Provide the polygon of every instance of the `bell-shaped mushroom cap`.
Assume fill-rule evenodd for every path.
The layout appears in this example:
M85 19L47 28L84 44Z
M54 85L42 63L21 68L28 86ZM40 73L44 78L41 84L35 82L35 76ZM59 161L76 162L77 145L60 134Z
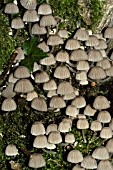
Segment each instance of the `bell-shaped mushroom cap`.
M88 61L87 61L81 60L83 61L78 61L77 64L76 69L79 70L84 70L88 71L90 68Z
M62 38L68 38L68 31L65 29L60 29L57 34Z
M53 54L49 54L49 56L44 58L39 61L41 65L54 65L56 62L55 58Z
M14 91L18 93L26 93L34 91L34 88L30 81L31 80L25 79L21 79L17 81L15 87L14 86Z
M57 21L55 19L52 15L48 15L46 16L42 16L42 18L40 20L40 26L46 27L49 26L56 26L57 25Z
M19 18L14 18L11 22L11 28L18 29L24 28L24 24L21 18L17 17Z
M113 118L112 118L109 124L109 126L112 130L113 132Z
M12 111L16 110L17 106L15 101L11 98L8 98L4 100L1 106L1 110L6 111Z
M68 68L69 67L63 66L59 66L55 69L54 73L54 77L60 79L65 79L70 77L70 72Z
M101 122L97 121L99 120L95 120L91 122L90 130L91 129L93 131L100 131L102 129L102 125Z
M100 160L104 160L109 159L109 154L107 150L104 146L101 146L97 148L93 151L92 156L94 158Z
M71 104L77 107L78 108L82 108L86 106L86 101L84 97L82 96L76 96L74 100L73 100Z
M89 35L87 30L84 28L79 28L76 32L74 36L75 39L82 41L87 41L89 39Z
M78 83L80 83L80 85L87 85L88 84L88 80L82 80Z
M96 112L96 109L93 109L90 105L89 103L88 106L87 104L84 110L84 114L88 116L94 116Z
M5 152L5 154L8 156L16 156L18 154L18 150L15 145L11 144L10 144L6 147Z
M53 96L50 101L50 104L49 104L51 108L62 108L66 107L66 103L65 102L61 96Z
M110 77L113 77L113 66L109 67L111 68L105 70L106 75Z
M37 0L20 0L21 5L25 8L30 10L35 9L36 9L37 2L35 1Z
M45 133L45 129L44 125L40 122L36 122L32 124L31 129L31 134L35 136L40 135L44 135Z
M86 46L94 47L99 45L99 41L97 37L93 35L90 35L88 40L87 40L85 44L86 44Z
M81 163L81 166L87 169L96 169L97 167L97 163L95 159L90 155L87 156L86 155Z
M57 124L49 124L47 127L46 131L46 135L47 135L51 132L54 131L58 131L57 128Z
M39 73L36 73L35 78L35 82L38 83L44 83L49 81L49 75L44 71L43 71Z
M56 93L56 90L49 90L47 94L47 97L50 98L54 96L55 96L59 95Z
M70 39L68 39L65 46L65 49L70 50L75 50L79 48L80 48L80 46L79 41L72 38Z
M34 62L33 68L33 72L35 72L39 70L41 70L41 65L39 64L36 63L38 62Z
M93 80L99 80L107 78L106 77L106 76L105 72L103 68L99 66L95 66L93 67L89 70L88 77Z
M44 40L43 42L39 43L37 47L41 49L45 52L49 52L49 47L45 42Z
M69 105L68 107L67 105L66 111L66 115L70 116L75 117L79 114L79 109L77 109L77 107L73 105Z
M15 61L20 61L25 58L24 53L24 51L20 48L22 47L18 47L16 50L18 53L15 59Z
M69 134L68 132L65 136L65 142L68 143L74 143L75 142L75 138L74 134L69 132Z
M23 16L23 21L26 22L35 22L39 21L39 15L38 15L36 10L26 10Z
M96 65L97 66L99 66L103 68L104 69L109 69L111 66L111 64L109 60L105 58L105 59L102 60L97 62ZM106 71L106 73L107 73L107 72Z
M71 100L75 98L76 96L74 92L73 93L67 94L63 96L63 99L66 100Z
M109 153L113 153L113 138L109 140L108 141L106 145L106 147Z
M53 90L57 89L57 85L54 79L53 79L49 80L49 81L44 83L43 88L45 90Z
M25 66L19 66L19 68L18 66L14 72L14 77L19 79L23 78L27 78L30 77L30 73L27 67Z
M73 170L86 170L84 168L79 165L75 165L72 169Z
M38 95L36 91L31 92L27 93L27 98L26 99L27 101L31 101L35 98L39 96Z
M93 103L93 107L98 110L107 109L110 107L110 103L106 97L104 96L97 96L94 101Z
M48 142L54 144L58 144L62 142L62 137L59 131L53 131L49 133L48 138Z
M8 78L8 82L10 83L14 83L13 84L17 82L18 80L18 79L14 77L13 73L11 73Z
M76 80L81 80L79 81L87 80L87 75L86 71L83 71L76 73Z
M46 163L42 155L37 153L35 153L32 155L31 156L29 160L28 166L32 168L40 168L45 166L46 164Z
M111 162L108 160L104 160L100 161L98 165L97 170L113 170L113 166Z
M83 114L78 114L77 117L79 119L86 119L86 116Z
M87 119L83 118L85 119L79 119L77 122L77 128L80 129L88 129L89 128L89 124Z
M104 33L104 38L113 39L113 27L107 27Z
M17 5L13 3L9 3L7 4L6 4L4 12L8 14L14 14L19 13L19 9Z
M86 52L82 49L81 48L73 51L72 52L70 56L70 60L75 61L88 60L88 56Z
M51 143L47 143L47 144L46 148L52 150L50 149L55 149L56 147L56 145Z
M35 137L33 144L33 147L38 148L45 148L47 145L47 137L44 135L37 135L39 136Z
M103 50L107 48L107 44L105 40L103 39L99 39L99 45L94 47L96 48L94 49L101 50L99 49Z
M68 62L69 60L69 55L66 51L63 50L59 51L56 55L56 61L63 62Z
M35 98L32 100L31 107L36 110L44 112L42 111L45 111L46 113L47 109L47 105L45 99L41 97L37 98Z
M62 81L58 86L57 90L57 94L63 95L70 94L74 92L74 88L73 87L70 83L66 81Z
M61 121L59 124L58 129L60 132L65 133L70 131L71 129L71 123L66 121Z
M32 34L38 35L42 35L47 33L47 31L45 27L43 27L39 26L36 22L36 24L34 24L31 31L32 31Z
M83 161L83 158L82 153L78 150L72 150L68 153L67 160L69 162L74 163L78 163Z
M98 113L97 120L101 122L102 123L109 123L111 119L111 116L109 112L104 110L102 111L101 111Z
M61 44L63 44L63 40L60 36L56 35L50 35L47 41L47 45L54 46Z
M14 86L14 83L9 82L5 89L1 92L1 95L6 98L13 98L16 94L13 90Z
M38 14L41 15L47 15L52 14L52 10L50 5L47 3L43 3L39 6L38 10Z
M104 139L107 139L112 138L112 132L111 128L107 127L103 127L100 133L100 137Z
M102 54L99 50L91 49L90 49L88 53L88 61L97 62L103 60L103 58Z

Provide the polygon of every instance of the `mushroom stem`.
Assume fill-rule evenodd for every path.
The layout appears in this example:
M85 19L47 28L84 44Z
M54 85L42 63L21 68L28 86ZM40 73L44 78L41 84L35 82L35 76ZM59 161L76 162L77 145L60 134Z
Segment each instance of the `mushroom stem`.
M17 29L15 35L13 36L14 40L17 36L19 32L19 29Z
M55 48L55 46L52 46L52 48L50 52L51 53L53 53Z
M86 137L84 133L84 130L82 128L82 136L85 144L86 143L87 143Z
M31 22L29 22L29 32L30 36L32 36L31 27Z

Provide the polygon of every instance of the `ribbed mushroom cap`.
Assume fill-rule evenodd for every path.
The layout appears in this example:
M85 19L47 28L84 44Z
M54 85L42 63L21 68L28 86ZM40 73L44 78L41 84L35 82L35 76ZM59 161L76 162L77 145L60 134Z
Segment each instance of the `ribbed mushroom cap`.
M63 40L60 36L56 35L50 35L47 41L47 45L54 46L61 44L63 44Z
M69 61L69 55L66 51L63 50L59 51L56 55L56 61L62 62L66 62Z
M91 169L89 170L93 169L96 169L97 167L97 163L95 159L90 155L87 156L86 155L81 163L81 166L87 169Z
M97 37L93 35L90 35L88 40L87 40L85 44L86 44L86 46L94 47L99 45L99 41Z
M96 48L95 49L99 50L102 49L103 50L107 48L107 44L105 40L103 39L99 39L99 45L94 47Z
M35 72L39 70L41 70L41 65L39 64L36 63L38 62L34 62L33 67L33 72Z
M36 9L37 2L35 1L37 0L20 0L21 5L25 8L30 10L35 9Z
M105 59L102 60L97 62L96 65L97 66L99 66L103 68L104 69L109 69L111 66L111 64L109 60L105 58Z
M83 71L76 73L76 80L87 80L87 75L86 71Z
M89 103L88 106L87 104L84 110L84 114L88 116L94 116L96 112L96 109L93 109L90 105Z
M44 135L45 133L45 129L44 125L40 122L36 122L32 124L31 129L31 134L35 136L40 135Z
M78 114L77 117L79 119L86 119L86 116L83 114Z
M109 67L111 68L105 70L106 75L110 77L113 77L113 66Z
M113 132L113 118L112 118L109 124L109 126L112 130Z
M41 15L47 15L52 14L52 10L50 5L48 3L44 3L40 5L38 9L38 14Z
M36 110L44 112L42 111L45 111L46 113L47 109L47 105L45 99L41 97L37 98L35 98L32 100L31 107Z
M68 105L70 106L67 106L66 111L66 115L70 116L75 117L79 114L79 109L77 109L77 107L72 105Z
M75 138L74 134L69 132L69 134L68 132L65 136L65 142L68 143L74 143L75 142Z
M15 84L18 80L18 79L14 77L13 73L11 73L8 78L8 82L11 83Z
M54 131L58 131L57 128L57 124L51 124L49 125L48 125L46 130L46 134L47 136L50 132Z
M113 27L107 27L104 33L104 38L113 39Z
M37 135L39 136L35 137L33 144L33 147L38 148L45 148L47 145L47 137L44 135Z
M60 29L57 34L62 38L68 38L68 31L65 29Z
M31 101L35 98L39 96L38 95L36 91L31 92L27 93L27 98L26 99L27 101Z
M103 68L99 66L95 66L93 67L89 70L88 77L93 80L101 80L106 78L106 74Z
M107 127L103 127L100 133L100 137L104 139L107 139L112 138L112 132L111 128Z
M14 18L11 22L11 28L18 29L24 28L24 24L21 18L17 17L19 18Z
M18 93L26 93L34 91L34 88L30 81L31 80L25 79L21 79L17 81L15 87L14 86L14 91Z
M91 129L93 131L100 131L102 129L102 125L101 122L97 121L99 120L95 120L91 122L90 130Z
M36 22L36 24L34 24L31 31L32 31L32 34L38 35L42 35L47 33L47 31L45 27L43 27L39 26Z
M70 39L68 39L65 46L65 49L70 50L75 50L79 48L80 48L80 46L79 41L72 38Z
M14 77L19 79L23 78L27 78L30 77L30 73L27 67L25 66L19 66L19 68L18 66L14 72Z
M47 94L47 97L50 98L54 96L55 96L59 95L56 93L56 90L49 90Z
M20 61L25 58L24 53L24 51L20 48L22 47L18 47L16 50L18 53L15 59L15 61Z
M49 47L45 42L44 40L43 42L39 43L37 47L41 49L45 52L49 52Z
M79 70L84 70L88 71L90 68L88 61L87 61L81 60L83 61L78 61L77 64L76 69Z
M1 92L1 95L6 98L13 98L16 94L13 90L14 86L14 83L9 82L5 89Z
M107 109L110 107L110 103L106 97L104 96L97 96L94 101L93 103L93 107L98 110Z
M1 110L6 111L12 111L16 110L17 106L15 101L11 98L8 98L4 100L1 106Z
M88 53L88 61L97 62L103 60L103 58L102 53L98 50L94 49L90 49Z
M56 147L56 145L51 143L47 143L47 144L46 148L52 150L50 149L55 149Z
M46 164L46 163L42 155L37 153L33 153L35 154L32 154L29 160L28 166L32 168L40 168L45 166Z
M83 169L80 165L76 165L71 169L74 170L85 170L84 167Z
M11 144L10 144L6 147L5 152L5 154L8 156L16 156L18 153L18 151L15 145Z
M73 51L72 52L70 56L70 60L75 61L88 60L88 56L86 52L82 49L78 49Z
M92 156L92 157L96 159L103 160L109 159L109 154L107 150L104 146L101 146L97 148L93 151Z
M71 125L72 127L72 119L68 117L64 117L66 118L63 118L62 122L69 122Z
M111 162L108 160L104 160L100 161L98 165L97 170L113 170L113 166Z
M89 39L89 35L87 30L84 28L79 28L76 32L74 36L75 39L82 41L87 41Z
M57 85L54 79L53 79L49 80L49 81L44 83L43 85L43 89L45 90L49 90L47 91L52 90L53 90L57 89Z
M44 83L49 81L49 75L44 71L43 71L39 73L36 73L35 78L35 82L38 83Z
M58 86L57 90L57 94L63 95L70 94L74 92L73 86L68 82L66 81L62 81Z
M10 3L6 4L4 11L5 13L10 14L14 14L19 13L19 9L17 5L13 3Z
M83 161L83 158L82 153L78 150L72 150L68 153L67 160L69 162L74 163L78 163Z
M98 113L97 120L101 122L102 123L109 123L111 119L111 116L109 112L104 110L102 111L101 111Z
M70 131L71 129L71 123L66 121L61 121L59 124L58 129L60 132L65 133Z
M58 96L53 96L50 101L50 104L49 104L51 108L62 108L66 107L66 104L62 97Z
M68 68L69 67L63 66L59 66L55 69L54 73L54 77L60 79L65 79L70 77L70 72Z
M38 15L36 10L26 10L23 16L23 21L26 22L35 22L39 21L39 15Z
M55 58L53 54L49 54L49 56L44 58L40 60L40 64L43 65L54 65L56 62Z
M62 142L62 137L59 131L53 131L49 133L48 137L48 141L49 143L58 144Z
M72 102L71 104L77 107L78 108L82 108L86 106L86 101L84 97L82 96L76 96L76 97Z
M106 145L106 147L109 153L113 153L113 138L109 140L108 141Z
M79 119L77 122L77 128L80 129L88 129L89 128L89 124L87 120L88 119Z
M55 19L52 15L48 15L46 16L42 16L42 18L40 20L40 26L46 27L49 26L56 26L57 25L57 21Z
M63 96L63 99L66 100L71 100L75 98L76 96L74 92L73 93L67 94Z
M87 85L88 84L88 80L82 80L78 83L81 85Z

